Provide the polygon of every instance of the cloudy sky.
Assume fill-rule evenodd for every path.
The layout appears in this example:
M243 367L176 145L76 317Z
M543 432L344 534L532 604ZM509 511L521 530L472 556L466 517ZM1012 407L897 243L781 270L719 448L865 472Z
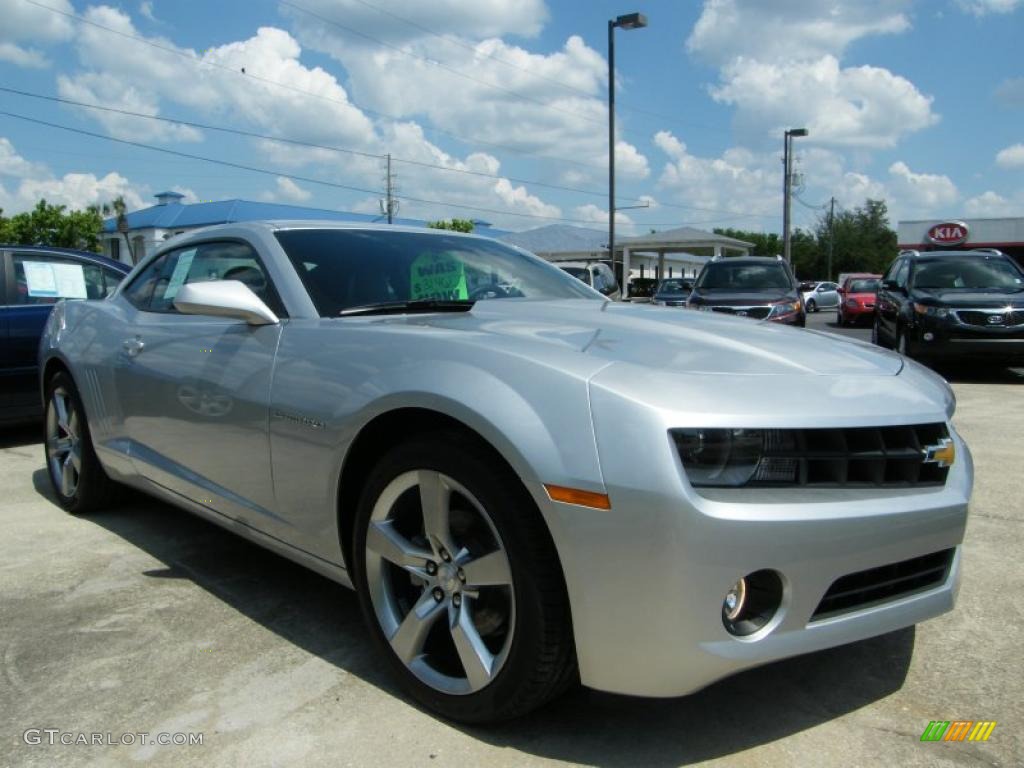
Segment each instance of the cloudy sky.
M619 212L624 229L635 231L684 225L780 230L783 130L806 126L810 137L797 140L796 168L801 180L793 221L811 227L830 197L850 208L869 196L887 199L893 218L1024 215L1024 0L650 0L634 4L601 0L249 0L132 0L112 5L76 0L0 0L0 157L0 205L8 214L31 207L40 197L78 207L123 194L132 209L149 205L155 192L175 188L189 201L241 198L370 212L379 211L385 152L392 155L402 216L478 218L512 230L559 222L598 226L607 221L607 19L636 9L649 16L649 28L616 33L618 206L649 205Z

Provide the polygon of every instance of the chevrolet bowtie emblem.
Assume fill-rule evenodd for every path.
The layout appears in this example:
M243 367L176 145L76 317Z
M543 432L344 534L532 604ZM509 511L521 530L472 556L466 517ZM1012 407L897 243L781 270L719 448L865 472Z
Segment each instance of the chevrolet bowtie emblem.
M942 467L949 467L954 463L956 453L953 441L949 438L942 438L937 444L924 447L922 451L924 455L923 463L935 463Z

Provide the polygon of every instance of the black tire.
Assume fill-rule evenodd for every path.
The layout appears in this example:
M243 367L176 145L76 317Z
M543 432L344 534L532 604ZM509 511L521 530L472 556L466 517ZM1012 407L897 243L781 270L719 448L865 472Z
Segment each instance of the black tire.
M818 312L816 301L813 299L809 299L806 306L806 311L810 313Z
M876 345L887 349L891 349L891 345L885 342L880 326L878 317L876 314L873 319L872 327L871 342Z
M370 473L358 504L353 541L353 577L364 618L376 645L405 691L422 706L454 721L469 723L497 722L521 716L566 691L578 678L568 598L556 551L539 511L517 477L490 455L490 448L459 432L439 432L418 436L386 453ZM383 491L398 477L415 469L443 473L463 486L486 511L503 544L512 576L515 605L512 638L502 667L485 687L474 692L454 694L441 691L420 680L394 652L381 626L370 593L367 565L367 536L373 510Z
M895 347L899 354L909 359L917 359L916 350L914 344L907 334L904 327L900 326L897 331L897 335Z
M85 412L79 393L71 376L66 371L59 371L47 382L45 387L44 436L43 450L49 479L58 502L67 511L76 515L83 515L103 509L111 505L116 493L116 484L110 480L99 461L93 446ZM76 435L75 444L78 450L80 469L76 472L77 480L70 494L66 493L59 477L55 476L57 470L52 461L50 431L51 419L56 419L57 407L54 399L56 394L62 394L66 408L73 409ZM67 422L72 421L72 411L68 410Z

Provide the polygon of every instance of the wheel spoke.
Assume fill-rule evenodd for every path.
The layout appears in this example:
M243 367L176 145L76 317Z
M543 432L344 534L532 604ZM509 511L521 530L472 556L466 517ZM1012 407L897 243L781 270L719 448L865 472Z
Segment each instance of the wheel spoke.
M50 457L61 459L65 454L71 450L72 446L72 441L70 437L57 438L53 438L48 441L48 452Z
M421 653L425 642L431 628L440 616L444 614L445 603L437 602L429 590L425 590L415 605L404 618L399 626L389 639L390 644L395 652L404 663L409 664Z
M512 581L510 568L507 556L502 550L497 550L477 559L464 562L461 566L466 578L466 589L485 586L510 585Z
M75 475L74 468L71 461L70 451L61 462L61 493L66 497L70 497L74 494L75 488Z
M473 624L471 615L467 608L465 602L461 608L452 607L449 617L451 634L459 657L472 690L478 690L483 687L490 681L494 661L494 657L486 647L476 628Z
M57 422L59 427L66 435L70 435L70 430L68 422L68 416L66 400L63 394L56 392L53 396L53 401L57 416Z
M457 551L452 542L449 524L449 509L451 490L443 481L438 472L422 470L417 473L425 532L433 547L438 549L443 548L453 555Z
M69 456L73 467L77 476L81 471L81 452L80 443L76 443L70 448Z
M68 420L68 433L73 438L78 438L78 414L73 408L69 413Z
M434 555L431 551L417 546L404 537L395 529L392 520L380 522L372 522L367 531L367 548L384 559L402 568L409 568L422 569L428 560L433 559Z

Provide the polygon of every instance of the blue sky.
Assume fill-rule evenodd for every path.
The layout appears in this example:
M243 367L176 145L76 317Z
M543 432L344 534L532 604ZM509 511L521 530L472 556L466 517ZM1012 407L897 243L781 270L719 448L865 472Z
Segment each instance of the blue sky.
M793 221L811 227L831 195L848 208L870 196L886 199L893 219L1024 215L1024 69L1019 52L1024 26L1023 0L707 0L703 3L656 0L634 4L545 0L301 0L208 3L188 0L94 4L80 0L0 0L0 87L345 150L338 152L93 110L0 91L0 111L101 135L94 138L0 114L0 206L8 213L31 207L39 197L79 207L123 194L133 208L149 205L155 192L176 188L190 201L237 197L360 211L377 211L384 173L380 155L393 154L402 216L480 218L514 230L560 222L601 227L607 222L606 19L638 9L649 17L648 29L616 32L618 206L650 205L619 212L625 232L684 225L779 231L781 215L781 133L787 127L808 127L811 136L797 140L796 165L802 181ZM262 174L115 143L103 136L264 169Z

